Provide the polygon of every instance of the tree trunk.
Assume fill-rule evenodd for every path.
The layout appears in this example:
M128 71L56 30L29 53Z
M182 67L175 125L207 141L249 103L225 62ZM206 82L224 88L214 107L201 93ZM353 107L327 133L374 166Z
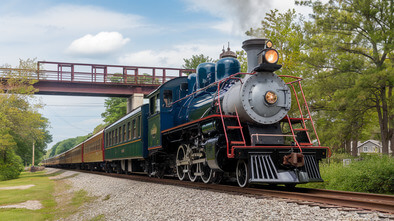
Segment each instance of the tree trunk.
M346 140L345 143L345 152L349 154L351 154L351 140Z
M391 139L390 143L391 149L391 156L393 156L394 158L394 139L393 130L391 130Z
M356 138L352 140L352 150L351 152L352 156L356 157L358 153L358 149L357 146L358 142L358 138Z
M388 147L390 136L389 138L388 118L388 109L386 97L386 88L384 87L385 88L381 88L379 96L376 102L376 106L378 115L382 142L382 153L384 154L388 154ZM380 104L381 101L381 106Z
M389 126L388 124L389 130L389 137L390 143L391 155L394 156L394 114L391 114L389 117ZM393 87L389 87L388 94L388 100L390 101L392 98ZM389 105L390 108L394 108L393 107ZM391 112L389 109L389 113Z

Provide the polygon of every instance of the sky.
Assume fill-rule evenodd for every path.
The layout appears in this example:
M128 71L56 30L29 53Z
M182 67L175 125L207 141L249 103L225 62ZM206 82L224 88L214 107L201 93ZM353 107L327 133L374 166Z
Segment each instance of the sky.
M181 68L184 58L189 58L193 55L202 54L217 59L223 47L229 43L233 51L241 50L242 41L249 38L243 33L250 28L257 28L267 12L274 9L284 12L294 7L298 13L308 14L308 10L294 5L294 0L271 1L267 0L169 0L163 1L155 0L43 0L2 0L0 6L0 65L7 64L17 66L20 59L36 58L37 61L44 61L122 65L168 67ZM80 97L45 95L35 95L36 102L41 102L46 106L39 111L51 122L49 130L53 137L53 142L49 144L48 149L61 140L91 133L96 126L102 122L101 113L105 111L103 97Z

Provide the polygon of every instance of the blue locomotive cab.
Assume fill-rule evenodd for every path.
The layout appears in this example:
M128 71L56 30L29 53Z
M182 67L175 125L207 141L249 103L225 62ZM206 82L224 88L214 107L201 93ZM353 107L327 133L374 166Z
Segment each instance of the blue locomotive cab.
M188 94L188 81L187 77L179 77L166 82L146 97L149 99L149 106L148 129L148 149L150 151L162 148L161 131L174 127L174 120L184 102L184 100L177 101L184 97Z

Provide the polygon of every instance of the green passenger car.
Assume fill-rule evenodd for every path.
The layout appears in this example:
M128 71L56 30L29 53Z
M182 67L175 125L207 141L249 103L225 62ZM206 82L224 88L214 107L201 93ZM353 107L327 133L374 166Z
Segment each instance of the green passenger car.
M145 114L146 115L148 111L148 105L142 105L142 106L134 110L119 120L109 126L105 130L104 138L105 152L105 159L110 161L114 160L137 159L141 159L146 158L147 154L146 141L147 123Z

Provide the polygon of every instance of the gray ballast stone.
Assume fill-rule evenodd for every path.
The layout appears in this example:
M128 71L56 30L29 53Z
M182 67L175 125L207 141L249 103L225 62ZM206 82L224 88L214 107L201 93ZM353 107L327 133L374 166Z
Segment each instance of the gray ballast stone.
M81 207L79 212L67 218L67 220L89 220L100 215L105 215L105 220L217 220L384 220L389 218L380 218L378 213L373 213L359 214L355 211L343 211L333 208L322 209L317 206L300 205L295 203L289 203L282 199L268 198L259 198L193 189L168 185L164 185L134 181L91 174L82 173L77 176L71 177L67 179L71 182L73 191L77 191L84 188L90 195L99 197L98 199Z

